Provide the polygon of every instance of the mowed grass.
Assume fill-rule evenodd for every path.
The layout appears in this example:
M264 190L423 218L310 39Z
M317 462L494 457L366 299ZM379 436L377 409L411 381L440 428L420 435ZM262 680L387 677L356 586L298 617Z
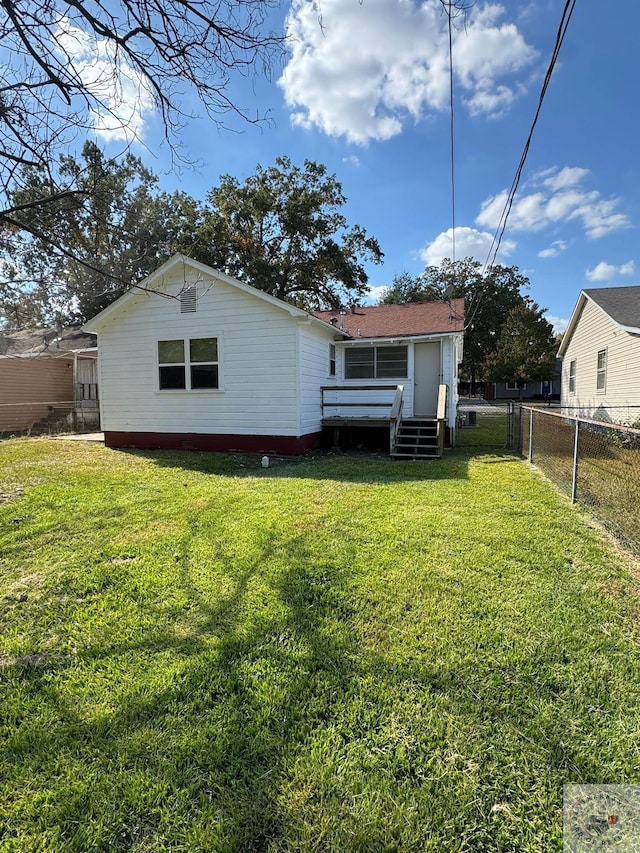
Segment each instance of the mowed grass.
M262 470L254 459L213 454L119 452L75 442L37 439L2 442L0 455L0 851L375 851L561 851L562 789L566 782L640 783L640 677L638 589L627 562L552 487L515 456L455 452L435 463L393 463L383 458L323 455Z

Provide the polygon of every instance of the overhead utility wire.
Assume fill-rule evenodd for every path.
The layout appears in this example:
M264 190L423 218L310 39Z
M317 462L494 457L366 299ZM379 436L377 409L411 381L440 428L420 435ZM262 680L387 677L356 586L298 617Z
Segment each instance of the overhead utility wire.
M567 0L563 12L550 62L544 80L534 118L524 147L523 152L504 206L501 217L484 266L483 275L487 268L494 265L501 243L528 153L534 132L541 110L543 101L547 91L577 0Z
M450 148L451 170L451 198L452 220L452 261L455 262L456 258L455 229L456 225L455 194L455 146L454 123L454 89L453 66L453 49L452 26L452 0L449 0L447 12L448 20L449 60L450 105Z

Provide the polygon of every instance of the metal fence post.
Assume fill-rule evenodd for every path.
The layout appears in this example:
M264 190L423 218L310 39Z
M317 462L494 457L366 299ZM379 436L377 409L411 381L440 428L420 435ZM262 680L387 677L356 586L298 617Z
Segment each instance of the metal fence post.
M575 423L574 450L573 462L572 485L572 503L575 503L577 499L578 465L579 457L579 445L580 423L579 419L576 416Z
M533 454L533 411L531 408L529 411L529 441L528 460L530 464L532 462Z
M523 449L523 432L522 428L523 424L523 409L522 405L519 406L518 427L518 450L520 455L522 455Z

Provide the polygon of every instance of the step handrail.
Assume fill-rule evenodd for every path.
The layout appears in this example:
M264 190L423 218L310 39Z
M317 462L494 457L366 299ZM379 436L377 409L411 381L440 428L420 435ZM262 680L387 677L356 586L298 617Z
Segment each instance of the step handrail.
M438 450L440 457L444 452L444 443L446 424L446 416L447 404L448 386L440 383L438 391L437 422L437 428Z
M397 432L401 421L403 404L403 399L404 385L397 385L394 399L390 413L390 453L393 454L396 446Z

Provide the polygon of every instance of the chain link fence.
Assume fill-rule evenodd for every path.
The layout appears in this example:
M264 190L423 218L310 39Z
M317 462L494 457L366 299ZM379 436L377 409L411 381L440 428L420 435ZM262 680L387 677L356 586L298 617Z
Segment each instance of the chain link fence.
M517 448L519 444L519 405L511 401L497 402L491 402L480 399L463 399L458 402L458 416L457 445L464 447Z
M523 406L521 410L521 452L575 501L584 506L628 548L640 554L640 429L607 421L591 419L564 410L556 411Z

